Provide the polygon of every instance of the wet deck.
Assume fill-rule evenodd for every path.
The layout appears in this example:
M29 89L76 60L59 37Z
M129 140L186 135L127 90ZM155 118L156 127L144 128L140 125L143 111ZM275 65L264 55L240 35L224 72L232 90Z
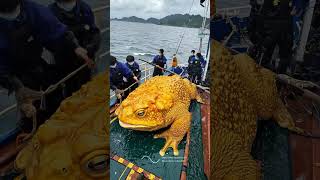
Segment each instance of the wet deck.
M187 137L185 137L179 145L179 156L174 157L172 149L169 149L164 157L159 156L159 151L165 143L164 139L153 139L153 135L158 132L143 132L130 130L120 127L118 121L115 121L111 124L110 131L111 158L115 156L120 157L124 159L125 164L120 163L114 159L111 160L110 167L111 172L109 177L112 179L124 179L132 173L132 167L125 165L127 161L141 168L145 171L150 173L156 177L163 179L180 179L182 171L186 167L183 167L183 163L186 147L186 141ZM187 178L205 179L204 152L203 150L204 146L202 141L203 137L202 130L203 110L200 104L193 102L190 107L190 112L192 112L192 123L190 133L190 143L186 171L187 169ZM138 174L135 170L135 177Z
M291 133L290 137L290 141L292 164L292 173L293 179L313 179L315 180L320 179L320 138L314 138L299 136ZM316 137L320 137L320 121L318 112L312 111L311 102L303 98L300 102L293 101L289 101L290 109L289 107L290 112L294 115L295 119L296 125L297 126L311 133ZM305 111L306 108L310 110L309 112Z

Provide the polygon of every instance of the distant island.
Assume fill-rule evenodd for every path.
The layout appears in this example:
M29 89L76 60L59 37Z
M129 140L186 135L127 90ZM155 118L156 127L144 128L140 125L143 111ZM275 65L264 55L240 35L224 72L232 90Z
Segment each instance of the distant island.
M123 21L130 22L147 23L161 25L177 26L182 27L188 27L197 28L201 27L203 19L203 17L199 15L179 14L172 14L174 15L169 15L163 18L159 19L155 18L151 18L145 19L134 16L128 17L124 17L120 19L118 18L114 18L110 20ZM206 17L207 23L208 24L209 23L209 19L207 18ZM190 23L189 21L190 19Z

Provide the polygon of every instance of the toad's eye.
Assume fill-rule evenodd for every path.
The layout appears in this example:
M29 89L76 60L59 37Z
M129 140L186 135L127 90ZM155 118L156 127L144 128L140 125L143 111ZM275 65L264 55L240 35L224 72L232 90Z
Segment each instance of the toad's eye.
M108 172L107 171L108 167L109 169L109 156L107 155L101 154L103 155L98 155L91 158L84 162L83 161L82 168L87 175L94 177L106 177Z
M140 117L144 117L146 113L145 114L145 110L138 110L136 113L137 116Z

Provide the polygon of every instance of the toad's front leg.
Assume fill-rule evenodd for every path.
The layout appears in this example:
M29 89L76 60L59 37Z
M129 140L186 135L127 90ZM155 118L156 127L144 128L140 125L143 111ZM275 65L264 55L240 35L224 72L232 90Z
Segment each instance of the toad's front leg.
M187 110L182 112L180 110L179 114L181 114L177 116L169 129L159 134L157 134L153 137L156 138L165 138L166 140L166 142L164 146L160 151L159 154L164 157L165 153L169 147L173 148L174 155L177 156L179 155L178 146L180 142L186 134L188 131L189 133L191 118L191 113Z

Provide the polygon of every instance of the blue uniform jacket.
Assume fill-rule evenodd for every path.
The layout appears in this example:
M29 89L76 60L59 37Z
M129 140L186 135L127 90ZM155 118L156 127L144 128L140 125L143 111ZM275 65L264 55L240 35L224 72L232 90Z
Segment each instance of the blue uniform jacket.
M82 20L81 24L85 24L89 26L91 30L92 29L98 29L95 23L95 18L90 6L88 4L81 0L78 0L76 5L74 9L73 10L77 17L79 17L76 19ZM54 9L54 6L56 6L56 3L53 3L48 6L50 9ZM82 16L80 19L80 7L82 7Z
M162 59L160 59L160 55L156 55L153 60L152 63L156 64L161 66L162 64L165 65L167 61L166 57L164 55Z
M135 75L136 76L139 78L140 78L141 74L140 68L138 63L136 62L134 62L133 65L131 65L127 63L126 64L126 65Z
M23 0L21 7L21 12L19 16L16 20L12 21L8 21L0 18L0 75L7 75L11 70L9 60L10 62L8 51L9 45L9 41L7 36L7 32L14 30L18 24L22 21L26 22L31 25L33 32L33 38L41 43L45 47L51 51L55 46L63 41L63 37L66 31L66 26L59 21L57 19L51 12L47 7L38 4L34 2L27 0Z
M179 66L175 67L171 67L171 69L169 69L175 73L180 75L183 71L184 70L180 67Z
M202 56L199 58L199 62L200 61L202 67L204 67L206 63L206 62ZM192 59L192 64L196 59L194 56Z
M119 84L123 82L123 77L127 78L128 79L132 77L133 75L132 71L123 63L121 62L117 62L115 68L110 68L110 85L111 89L115 90L118 84Z
M133 65L129 65L127 62L126 64L128 68L132 67L134 69L139 69L140 70L139 64L136 62L134 62Z

